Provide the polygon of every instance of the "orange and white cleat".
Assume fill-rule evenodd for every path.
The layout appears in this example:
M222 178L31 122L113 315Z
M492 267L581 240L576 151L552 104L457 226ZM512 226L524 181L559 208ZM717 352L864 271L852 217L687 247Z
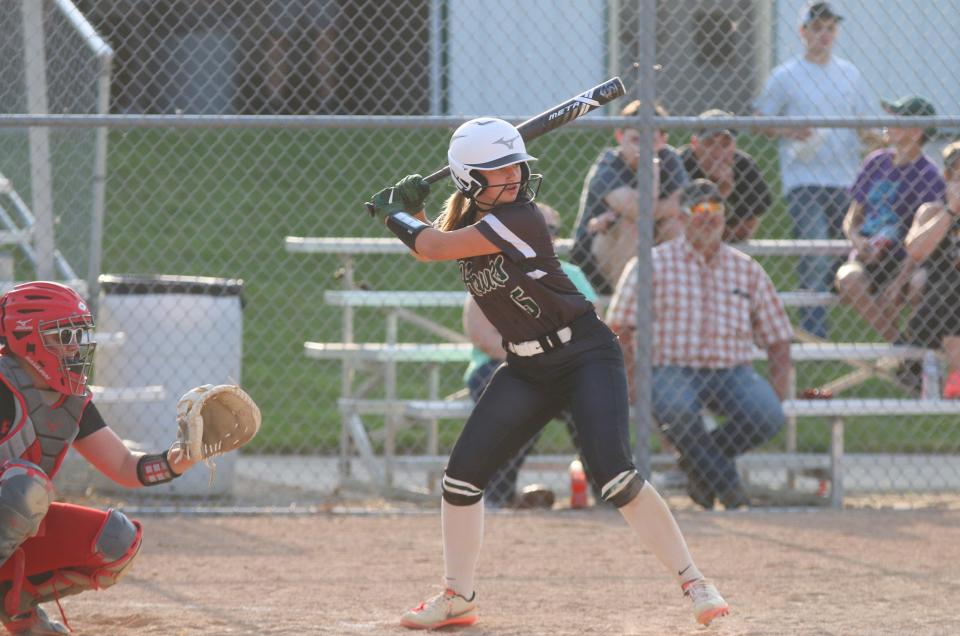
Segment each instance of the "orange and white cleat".
M402 626L412 629L437 629L449 626L468 626L474 624L478 619L475 591L470 600L448 588L404 613L400 622Z
M730 610L727 602L723 599L714 585L705 579L698 579L686 583L682 587L685 596L689 596L693 604L693 612L698 623L707 626L716 618L728 615Z

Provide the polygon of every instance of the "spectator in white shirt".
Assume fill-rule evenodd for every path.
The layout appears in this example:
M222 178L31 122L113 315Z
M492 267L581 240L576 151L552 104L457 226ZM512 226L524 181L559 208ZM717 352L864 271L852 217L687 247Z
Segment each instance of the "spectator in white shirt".
M875 131L859 133L853 128L766 128L766 134L779 139L779 155L783 190L794 227L794 236L799 239L842 238L842 223L850 202L848 189L853 182L861 164L861 141L876 142ZM804 44L804 55L789 60L774 69L754 107L758 115L804 117L860 117L877 113L873 97L859 70L851 62L833 55L832 50L843 19L828 2L808 2L803 8L799 22L799 34ZM800 288L818 291L828 291L837 265L830 256L810 256L798 260L797 275ZM814 335L825 338L828 330L826 307L802 307L800 311L800 327Z

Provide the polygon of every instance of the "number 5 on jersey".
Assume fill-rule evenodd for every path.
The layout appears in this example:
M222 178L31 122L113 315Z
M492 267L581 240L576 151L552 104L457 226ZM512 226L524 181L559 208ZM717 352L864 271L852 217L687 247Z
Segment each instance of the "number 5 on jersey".
M534 318L539 318L541 314L541 310L539 306L532 298L525 294L524 290L518 286L513 289L510 293L511 298L515 304Z

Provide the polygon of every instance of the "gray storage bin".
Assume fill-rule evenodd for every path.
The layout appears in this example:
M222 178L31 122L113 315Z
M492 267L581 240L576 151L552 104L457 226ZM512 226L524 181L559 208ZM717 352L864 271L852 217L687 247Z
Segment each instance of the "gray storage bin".
M95 384L109 388L163 385L165 396L159 400L128 403L97 403L108 425L133 447L148 452L159 452L168 448L175 435L176 402L187 390L202 384L241 383L243 281L230 279L176 276L130 276L102 275L100 279L101 292L96 320L98 331L125 334L119 344L97 348L93 370ZM150 487L148 492L198 496L231 494L237 453L229 453L216 459L216 477L211 487L208 472L202 463L169 484ZM95 485L110 488L101 479Z

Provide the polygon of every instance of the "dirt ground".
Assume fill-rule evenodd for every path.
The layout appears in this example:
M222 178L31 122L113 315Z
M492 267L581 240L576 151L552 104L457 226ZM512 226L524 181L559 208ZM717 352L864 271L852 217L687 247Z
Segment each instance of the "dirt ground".
M956 568L960 561L960 509L901 510L677 512L699 567L717 581L733 612L706 630L695 624L687 602L652 555L641 548L617 513L606 509L488 514L478 574L480 621L472 628L446 630L471 635L637 634L956 634ZM146 528L142 552L128 576L113 588L63 599L63 606L76 634L402 634L398 614L439 586L442 562L438 512L407 514L318 514L303 516L141 516Z

